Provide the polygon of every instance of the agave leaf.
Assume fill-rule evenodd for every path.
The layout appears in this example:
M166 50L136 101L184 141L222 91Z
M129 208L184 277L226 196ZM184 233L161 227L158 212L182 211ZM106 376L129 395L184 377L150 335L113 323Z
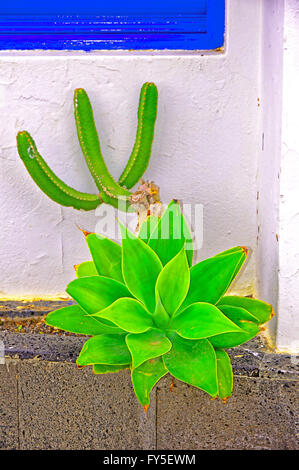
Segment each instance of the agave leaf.
M146 221L141 224L138 236L141 239L147 244L151 234L155 228L159 221L159 218L155 216L148 216L146 220Z
M223 312L223 314L229 318L239 321L245 320L248 321L258 324L259 323L257 318L250 313L244 308L233 305L223 305L219 303L218 302L217 307L217 308Z
M120 365L114 365L98 364L94 364L93 367L93 373L95 374L99 374L116 373L123 370L128 369L130 368L130 364Z
M123 365L128 365L131 361L131 357L125 341L125 335L120 335L102 334L94 337L85 342L79 356L76 361L78 366L84 366L96 364Z
M87 277L99 275L94 264L92 261L88 261L86 262L82 262L81 264L73 266L75 267L76 275L77 278L83 277Z
M230 359L228 355L224 350L219 349L215 350L217 362L217 375L218 379L219 397L224 400L230 397L232 393L233 387L233 375L231 363Z
M216 255L214 256L221 256L229 254L231 254L239 252L240 248L242 248L247 256L248 252L248 248L244 247L237 246L219 253ZM231 280L228 286L228 289L239 272L244 262L243 257L238 264L237 263Z
M92 233L87 236L86 240L96 268L99 275L114 279L120 282L124 282L123 279L121 262L122 260L122 250L120 245L109 239L98 234Z
M119 298L124 297L131 297L130 293L125 285L119 282L109 278L100 276L93 276L91 277L86 277L74 280L67 287L66 291L80 306L83 309L89 314L93 314L102 310L110 305Z
M214 256L221 256L234 253L238 253L240 250L240 246L235 246L237 247L234 247L219 253L216 255Z
M209 340L214 347L219 348L228 348L237 346L246 342L251 339L259 333L259 328L256 322L256 320L252 319L252 315L244 309L239 307L229 306L218 306L224 314L244 331L239 333L228 333L220 334L216 336L210 337Z
M122 266L124 279L128 288L132 294L144 304L150 312L153 312L155 308L155 286L158 275L162 269L162 265L158 257L150 247L140 239L137 238L122 225L120 224L122 235L122 244L123 248L122 253Z
M224 349L235 347L247 342L259 333L259 330L256 324L252 323L245 321L239 325L243 327L241 328L247 332L245 333L226 333L211 337L208 339L215 348L226 348ZM237 324L240 323L236 321Z
M71 305L73 306L64 307L49 313L45 319L45 323L51 326L70 332L79 334L92 335L92 336L110 332L117 333L122 331L118 328L112 328L99 320L89 315L82 309L77 305Z
M173 258L168 262L160 273L157 280L156 287L156 298L159 298L167 313L171 316L176 312L182 303L186 296L189 288L190 278L190 273L185 250L183 249Z
M152 233L148 242L148 245L156 252L164 266L176 255L179 253L186 243L188 244L186 251L189 266L191 266L193 257L192 238L189 228L183 215L182 214L178 201L174 200L170 202L170 203Z
M221 256L215 256L205 260L193 266L190 270L190 285L188 293L182 306L184 308L189 305L198 302L205 302L213 304L216 304L225 293L237 273L236 268L240 268L246 258L247 253L243 247L239 247L238 251Z
M163 329L167 328L170 319L169 315L166 311L161 301L158 292L156 295L156 306L155 311L152 316L153 320L155 324L158 328Z
M219 301L218 305L229 305L237 307L241 307L249 312L253 316L257 319L258 323L262 324L270 320L274 314L272 305L257 299L247 298L248 297L230 296L225 296Z
M163 361L161 357L156 357L158 358L151 359L145 362L138 367L132 370L131 378L135 393L138 399L142 406L147 408L150 403L150 399L149 394L157 382L164 376L169 372L165 367Z
M122 298L117 300L107 308L96 313L93 317L99 317L110 321L126 331L132 333L142 333L148 330L149 328L154 326L152 316L139 301L131 298Z
M199 339L206 338L223 333L232 332L245 332L228 318L214 305L202 302L199 302L191 305L174 317L170 323L169 328L174 329L182 337L190 339Z
M171 343L163 331L155 328L153 328L144 333L138 334L128 334L126 337L126 342L132 356L132 367L136 368L146 361L153 358L158 357L162 355L168 351L171 347Z
M182 381L199 388L209 393L213 397L217 397L218 391L216 361L216 355L213 348L207 339L193 340L184 339L177 334L172 332L169 336L172 343L172 349L162 357L166 368L173 376Z

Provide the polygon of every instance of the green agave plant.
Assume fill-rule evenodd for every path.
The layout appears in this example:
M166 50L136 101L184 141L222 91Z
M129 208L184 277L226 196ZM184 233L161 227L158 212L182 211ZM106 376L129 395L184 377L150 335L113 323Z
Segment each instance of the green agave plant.
M274 314L271 305L256 299L224 295L245 261L248 251L245 247L235 247L192 266L192 237L177 201L172 201L160 220L150 215L136 236L121 225L122 246L102 236L92 233L87 234L86 239L93 260L80 264L76 269L77 278L68 285L67 292L77 303L53 312L46 317L46 324L68 331L93 336L85 342L77 361L78 368L91 365L95 374L104 374L130 369L132 382L137 397L146 412L150 403L150 392L159 379L169 373L174 377L205 391L214 398L219 397L225 401L232 393L233 377L230 359L225 349L237 346L249 340L259 333L260 325L268 321Z

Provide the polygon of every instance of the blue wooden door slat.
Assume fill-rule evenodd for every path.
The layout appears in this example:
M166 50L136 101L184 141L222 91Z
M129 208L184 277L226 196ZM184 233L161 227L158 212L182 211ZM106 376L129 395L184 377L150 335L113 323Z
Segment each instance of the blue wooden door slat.
M153 15L202 14L206 13L209 0L179 0L172 0L167 2L159 0L151 0L147 2L134 0L111 0L107 1L99 0L44 0L40 1L34 0L1 0L0 14L7 15L52 15L65 16L72 15L103 16L127 15L140 16Z
M207 0L199 2L190 1L189 5L197 3L197 10L193 13L163 13L158 11L159 2L155 1L157 12L148 13L96 15L89 14L87 7L86 14L78 15L45 14L33 15L29 7L30 14L21 14L22 10L18 12L0 7L0 50L30 50L34 49L69 50L129 49L142 50L150 49L189 50L200 50L215 49L223 46L224 40L225 18L225 0ZM11 0L12 4L17 4L22 0ZM183 2L175 1L174 5L182 4L184 9ZM62 4L69 3L61 0ZM112 4L120 3L116 0ZM29 0L29 5L34 0ZM138 2L128 2L132 4Z

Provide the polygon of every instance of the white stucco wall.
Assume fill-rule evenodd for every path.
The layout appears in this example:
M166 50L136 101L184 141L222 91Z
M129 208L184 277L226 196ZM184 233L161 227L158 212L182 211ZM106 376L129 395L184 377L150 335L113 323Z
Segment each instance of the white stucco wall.
M262 0L262 29L260 83L260 105L261 113L260 118L259 141L260 152L258 157L257 174L257 289L259 297L273 305L274 311L278 313L279 301L279 231L280 179L281 141L282 117L283 52L284 10L284 2L280 0ZM270 336L274 339L276 334L278 314L269 323Z
M299 124L299 115L298 111L299 103L299 4L298 0L285 0L284 27L283 79L282 122L282 138L280 188L280 219L279 242L279 259L280 263L279 280L279 313L277 327L277 336L276 340L279 350L286 350L299 351L299 322L298 318L299 308L299 249L298 245L299 237L299 136L298 128Z
M257 288L259 296L273 305L277 315L269 324L269 332L279 351L295 352L299 350L299 323L298 319L299 303L299 252L298 248L299 230L298 204L299 198L298 180L299 176L299 162L298 113L299 93L298 89L299 71L299 0L263 0L262 21L263 26L261 74L261 106L262 110L261 129L261 150L258 160L258 168L257 269Z
M144 81L155 81L159 90L158 117L151 162L146 176L159 184L164 202L175 196L186 203L203 203L204 209L203 246L198 258L203 258L235 245L247 245L254 250L244 273L235 288L242 293L252 293L255 285L257 159L260 143L260 109L258 102L260 55L260 0L230 0L228 4L227 43L225 53L212 54L152 55L98 53L78 54L2 54L0 61L0 194L2 225L0 234L1 266L0 297L48 297L62 294L67 283L74 277L73 265L90 257L81 235L74 223L93 231L97 221L96 215L60 207L45 197L31 180L17 154L15 140L16 132L25 128L32 134L41 153L59 177L78 189L92 192L95 188L84 162L76 135L72 104L73 92L76 87L85 87L92 101L103 150L113 176L118 177L128 158L135 134L137 104L140 87Z

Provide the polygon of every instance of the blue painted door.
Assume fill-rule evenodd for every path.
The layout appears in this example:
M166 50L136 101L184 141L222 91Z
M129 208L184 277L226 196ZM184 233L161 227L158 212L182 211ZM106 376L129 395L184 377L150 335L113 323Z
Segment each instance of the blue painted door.
M0 49L122 49L181 49L190 50L214 49L222 46L224 41L225 5L225 0L192 0L164 2L157 0L152 0L148 3L130 0L126 1L114 0L107 2L96 0L49 0L37 2L36 0L1 0L0 11Z

